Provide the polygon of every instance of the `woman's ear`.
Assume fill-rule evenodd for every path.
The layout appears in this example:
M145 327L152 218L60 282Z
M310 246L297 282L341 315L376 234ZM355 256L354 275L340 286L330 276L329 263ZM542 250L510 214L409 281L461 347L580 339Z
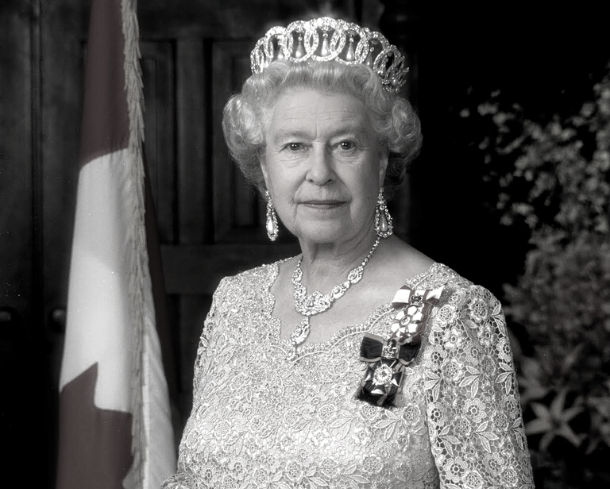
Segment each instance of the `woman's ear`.
M380 151L379 164L379 187L383 187L385 179L385 176L388 164L389 156L389 151L385 150Z

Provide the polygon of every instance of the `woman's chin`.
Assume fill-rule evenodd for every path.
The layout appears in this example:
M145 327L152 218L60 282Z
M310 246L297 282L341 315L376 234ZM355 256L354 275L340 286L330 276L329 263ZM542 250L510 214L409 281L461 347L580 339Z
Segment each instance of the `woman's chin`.
M294 232L298 239L306 243L321 244L338 243L344 241L349 238L346 232L346 228L338 224L334 225L327 223L320 223L318 226L313 223L300 228Z

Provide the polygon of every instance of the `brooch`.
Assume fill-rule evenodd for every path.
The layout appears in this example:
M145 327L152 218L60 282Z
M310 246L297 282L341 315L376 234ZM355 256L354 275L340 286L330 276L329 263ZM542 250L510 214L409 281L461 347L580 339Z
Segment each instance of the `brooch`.
M367 363L367 368L356 393L356 398L377 406L389 407L395 405L396 397L400 390L405 367L412 363L418 354L421 344L421 340L428 318L433 306L437 303L443 290L443 286L432 290L416 290L403 286L396 294L391 304L396 311L388 339L369 333L365 333L362 341L360 353L360 360Z

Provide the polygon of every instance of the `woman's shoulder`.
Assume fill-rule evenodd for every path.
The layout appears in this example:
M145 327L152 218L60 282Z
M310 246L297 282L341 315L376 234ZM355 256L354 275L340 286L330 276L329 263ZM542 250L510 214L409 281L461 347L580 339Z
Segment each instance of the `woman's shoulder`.
M461 275L447 265L436 262L431 265L428 271L419 276L407 281L407 286L416 289L432 289L443 288L441 297L438 306L448 305L448 309L463 310L468 318L479 321L484 315L483 310L499 312L501 305L497 298L485 287L474 283Z
M222 278L218 286L217 290L229 290L242 289L256 290L262 287L268 288L275 280L278 274L280 264L286 260L284 259L266 264L262 264L240 272L234 275L229 275Z
M411 262L417 263L416 267L411 267L402 286L415 290L431 290L442 289L433 311L434 320L439 320L443 325L457 320L469 325L480 324L490 320L503 330L504 329L502 309L499 301L488 289L469 280L447 265L434 261L413 249L407 250L407 254L397 255L396 269L406 269L404 257L409 257Z
M406 284L412 288L427 289L434 289L439 287L443 287L453 289L466 289L474 285L471 281L467 279L448 266L439 262L432 262L427 270L417 275L406 280Z
M425 289L435 289L441 287L454 289L471 287L472 283L448 266L436 261L399 239L391 239L385 248L381 261L381 272L387 280L410 288Z

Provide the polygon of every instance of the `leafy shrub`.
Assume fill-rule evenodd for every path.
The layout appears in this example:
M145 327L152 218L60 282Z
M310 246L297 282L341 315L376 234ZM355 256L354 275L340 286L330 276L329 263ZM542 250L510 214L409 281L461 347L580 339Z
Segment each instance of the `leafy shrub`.
M523 108L503 100L501 93L496 92L474 108L463 110L461 116L478 132L484 133L476 148L486 165L486 179L498 197L493 203L503 226L524 225L530 229L530 249L525 260L525 270L516 283L504 285L506 310L509 320L525 327L530 345L515 348L517 352L529 349L531 354L516 354L521 373L522 402L530 446L539 469L556 475L556 485L546 482L547 487L580 487L584 479L591 486L607 487L610 482L607 460L610 443L610 73L593 87L592 101L585 103L576 115L566 116L556 114L538 121L527 117Z

